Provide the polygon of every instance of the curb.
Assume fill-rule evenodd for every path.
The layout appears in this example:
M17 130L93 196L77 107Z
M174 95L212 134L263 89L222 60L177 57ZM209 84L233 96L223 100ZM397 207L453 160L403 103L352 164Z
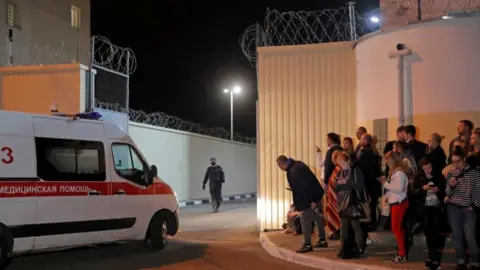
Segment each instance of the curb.
M260 233L260 242L265 251L274 257L288 261L293 263L318 269L329 270L392 270L395 268L389 268L381 266L373 265L368 265L360 264L356 262L351 262L351 263L340 260L335 260L319 257L302 254L298 254L293 251L283 248L277 246L271 241L266 233Z
M249 193L245 194L229 196L222 197L222 200L225 201L231 201L245 199L251 198L255 198L256 197L256 193ZM207 204L208 204L212 201L209 199L204 199L200 200L192 200L179 202L179 207L183 207L196 205Z

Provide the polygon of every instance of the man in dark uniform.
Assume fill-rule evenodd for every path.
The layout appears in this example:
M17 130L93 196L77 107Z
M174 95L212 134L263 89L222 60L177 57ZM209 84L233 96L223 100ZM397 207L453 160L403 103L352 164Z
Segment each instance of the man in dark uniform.
M206 183L209 182L209 188L213 210L214 212L218 212L219 207L222 201L222 192L221 194L222 185L225 181L224 173L222 167L216 164L216 160L213 156L210 160L211 164L207 169L204 179L202 189L205 190Z

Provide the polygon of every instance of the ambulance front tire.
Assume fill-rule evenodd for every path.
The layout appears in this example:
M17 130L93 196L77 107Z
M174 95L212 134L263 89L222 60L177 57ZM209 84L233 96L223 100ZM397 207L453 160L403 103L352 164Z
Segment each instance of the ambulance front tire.
M13 259L11 256L10 256L13 250L14 241L13 240L13 236L10 230L4 224L0 224L0 270L2 270L7 269L7 268L11 263Z
M148 237L150 241L152 249L155 251L163 250L169 242L167 237L168 233L168 220L166 215L160 211L155 214L151 221L149 225L148 232Z

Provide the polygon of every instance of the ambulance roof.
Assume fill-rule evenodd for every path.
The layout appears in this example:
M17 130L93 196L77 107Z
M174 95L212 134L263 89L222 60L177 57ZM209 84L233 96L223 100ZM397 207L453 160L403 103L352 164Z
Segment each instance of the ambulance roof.
M43 134L48 133L49 137L57 137L56 134L62 137L61 130L65 128L71 129L79 128L80 127L87 132L80 132L84 134L89 134L88 130L91 128L94 129L99 125L103 125L103 136L110 139L131 140L127 133L114 123L109 121L80 119L74 120L69 117L52 116L19 112L8 111L0 110L0 134L10 135L33 136L38 135L39 132ZM39 128L44 131L36 130L34 131L34 122L40 122L49 124L54 122L56 127L64 126L64 128L58 129L57 128L47 129ZM98 136L94 139L99 140ZM87 137L85 140L89 140Z

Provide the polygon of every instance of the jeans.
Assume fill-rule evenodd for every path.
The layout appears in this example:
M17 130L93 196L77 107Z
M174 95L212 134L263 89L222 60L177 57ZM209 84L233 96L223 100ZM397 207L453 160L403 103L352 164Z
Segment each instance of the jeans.
M466 263L466 251L465 242L467 246L470 254L471 264L479 264L479 249L476 240L476 225L477 219L476 212L465 207L454 205L447 205L447 212L448 218L452 231L452 236L454 244L457 260L458 263Z
M357 248L364 250L365 246L364 232L363 231L361 224L359 220L353 220L348 218L344 218L342 217L340 221L340 232L341 246L341 250L344 250L346 245L345 245L350 236L351 237L353 236L349 235L349 229L350 225L352 226L355 240Z
M312 228L313 222L316 226L319 234L319 239L323 240L326 238L325 227L322 211L322 207L320 203L318 203L316 209L309 208L299 213L304 239L304 245L311 245L311 236Z
M221 205L222 201L222 192L221 194L222 188L222 183L218 182L211 183L210 181L209 188L211 199L212 206L215 208L217 208Z

